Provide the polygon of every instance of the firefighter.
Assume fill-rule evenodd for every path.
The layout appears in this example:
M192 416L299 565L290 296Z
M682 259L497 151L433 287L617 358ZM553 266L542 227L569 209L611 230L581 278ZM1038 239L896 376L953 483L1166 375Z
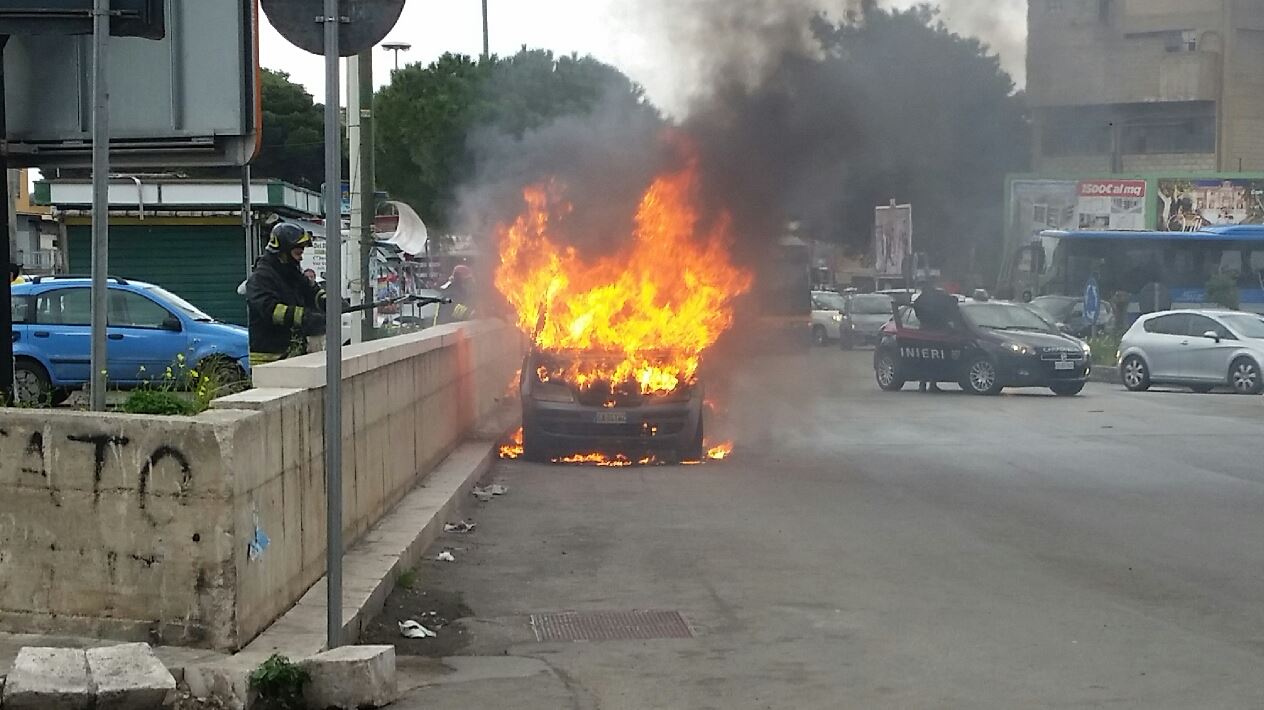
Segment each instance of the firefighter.
M469 266L461 264L454 267L449 279L440 289L443 298L450 299L451 303L440 305L436 313L436 324L443 324L464 321L473 319L475 312L473 299L475 287L473 273Z
M326 295L324 289L313 283L304 275L301 266L304 251L312 242L312 235L297 225L283 222L273 227L265 254L259 258L246 285L246 295L249 311L249 332L250 360L252 365L263 364L308 353L307 336L320 335L325 332Z

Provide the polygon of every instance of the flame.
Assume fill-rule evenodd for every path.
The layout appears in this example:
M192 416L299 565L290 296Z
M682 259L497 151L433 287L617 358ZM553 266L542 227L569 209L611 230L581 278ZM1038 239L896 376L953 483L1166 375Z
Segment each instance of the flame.
M518 327L533 338L536 349L548 351L580 351L608 356L569 361L560 371L537 373L541 379L561 379L585 390L602 383L612 388L634 383L644 395L669 393L695 381L701 356L733 323L733 300L751 288L751 274L731 264L728 253L731 242L729 218L725 214L704 228L696 203L696 166L656 178L644 193L637 212L629 245L614 254L588 263L571 247L561 246L554 235L555 226L573 210L556 182L524 189L525 211L511 224L499 230L501 262L495 276L496 287L514 308Z
M599 467L614 467L618 468L633 466L662 465L666 463L653 456L647 456L634 460L623 454L608 454L596 452L580 453L552 459L551 463L566 464L595 465ZM523 440L523 431L520 426L499 448L499 456L503 459L519 459L524 455ZM728 458L732 453L734 446L731 441L713 445L708 442L704 460L681 461L681 465L696 465L709 461L719 461Z
M733 442L725 442L720 444L709 447L706 454L707 460L723 460L727 458L732 454L734 447Z
M523 430L520 426L507 442L501 444L499 451L499 457L503 459L517 459L522 457L524 453L523 438Z

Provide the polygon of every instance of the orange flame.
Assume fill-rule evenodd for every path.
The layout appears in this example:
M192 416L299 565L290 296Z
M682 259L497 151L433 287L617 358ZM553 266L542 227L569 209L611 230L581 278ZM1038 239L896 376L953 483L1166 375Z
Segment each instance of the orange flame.
M499 449L499 457L503 459L516 459L520 458L524 455L523 434L523 429L519 427L509 440L501 445Z
M666 394L695 381L701 356L733 323L733 300L751 287L751 275L731 264L729 220L725 215L705 230L695 204L696 170L693 164L681 171L657 177L642 196L629 245L616 254L588 263L571 247L561 247L553 234L554 226L573 210L554 183L524 189L525 211L500 233L501 263L494 278L497 288L515 309L518 328L533 336L536 347L543 350L596 352L609 356L572 363L564 371L540 373L542 381L551 376L584 388L607 382L611 388L624 383L636 383L643 394Z
M733 442L726 442L710 447L707 451L706 458L710 460L724 460L732 454L734 447Z
M652 465L659 465L666 463L653 456L649 456L634 460L622 454L593 453L578 453L563 457L552 459L551 463L570 464L588 464L600 467L622 467ZM523 438L523 430L519 427L499 448L499 456L503 459L519 459L524 455ZM703 461L681 461L682 465L697 465L707 461L722 461L731 455L734 447L732 441L715 445L709 444Z

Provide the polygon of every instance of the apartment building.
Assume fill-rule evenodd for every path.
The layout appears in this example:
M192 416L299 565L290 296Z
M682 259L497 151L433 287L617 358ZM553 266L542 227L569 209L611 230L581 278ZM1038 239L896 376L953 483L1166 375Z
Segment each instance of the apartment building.
M1264 0L1029 0L1028 94L1035 131L1033 168L1040 174L1079 174L1210 171L1235 172L1264 170Z

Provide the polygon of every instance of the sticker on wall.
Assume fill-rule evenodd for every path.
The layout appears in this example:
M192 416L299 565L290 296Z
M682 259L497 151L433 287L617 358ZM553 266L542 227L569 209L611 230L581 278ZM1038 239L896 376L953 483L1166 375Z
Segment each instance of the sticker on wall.
M270 544L270 539L262 529L257 512L254 515L254 532L252 538L248 544L248 559L252 561L256 561L260 559L263 553Z

